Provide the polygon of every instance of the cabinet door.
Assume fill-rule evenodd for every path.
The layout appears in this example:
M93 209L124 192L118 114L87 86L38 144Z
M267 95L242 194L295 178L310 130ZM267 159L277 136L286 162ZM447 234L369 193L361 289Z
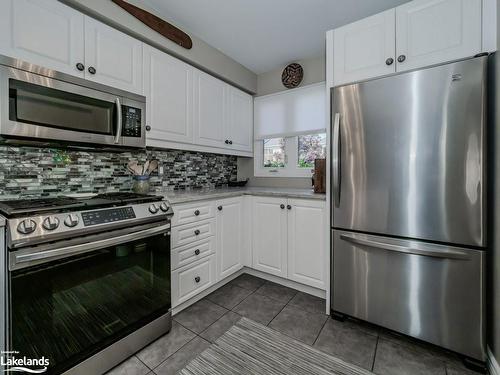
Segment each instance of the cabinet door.
M143 73L142 42L89 17L85 17L85 59L86 71L85 78L97 82L128 91L141 94L143 93L142 77ZM92 68L96 70L92 74Z
M337 86L343 84L367 79L388 74L395 72L395 9L386 11L334 30L334 53L333 57L334 63L334 85Z
M226 84L223 82L200 71L196 71L195 76L195 127L195 143L206 146L223 147L227 146L225 143L226 139L224 130L226 103Z
M253 268L264 272L283 277L287 277L287 240L286 236L287 226L287 221L286 198L253 197L253 223L252 227L253 245Z
M481 0L415 0L396 8L396 47L398 59L397 70L402 71L414 69L450 61L471 56L481 52L482 23L481 18ZM405 61L399 62L403 57Z
M2 2L2 10L0 14L0 54L23 60L47 68L77 76L83 77L84 73L76 68L77 63L84 63L84 15L57 1L49 0L7 0Z
M288 199L288 278L297 282L325 290L326 258L326 231L325 202L321 201Z
M228 86L228 99L225 137L230 141L230 148L243 151L252 151L253 135L253 97L235 88Z
M151 130L147 134L147 139L188 143L193 143L193 125L192 121L193 99L193 84L192 80L193 68L177 59L149 46L144 46L144 92L147 98L147 124L151 126Z
M231 198L216 202L217 212L217 272L219 280L228 276L242 268L241 255L242 233L242 198Z

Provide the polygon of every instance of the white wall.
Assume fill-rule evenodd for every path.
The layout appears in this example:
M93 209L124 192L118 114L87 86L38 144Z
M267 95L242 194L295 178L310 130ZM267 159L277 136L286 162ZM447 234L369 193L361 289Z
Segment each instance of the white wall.
M192 49L188 50L172 42L148 27L121 8L109 0L58 0L132 36L185 61L209 73L252 94L257 91L257 75L218 50L190 34L193 44ZM131 3L155 14L152 10L147 8L136 0L127 0ZM183 30L189 35L189 30Z

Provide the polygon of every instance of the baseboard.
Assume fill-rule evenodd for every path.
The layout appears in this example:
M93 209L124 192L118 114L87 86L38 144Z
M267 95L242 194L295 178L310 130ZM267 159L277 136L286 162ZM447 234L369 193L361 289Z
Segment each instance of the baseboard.
M487 364L489 371L490 375L500 375L500 367L497 361L489 347L487 349Z
M286 279L273 275L247 267L242 268L244 272L254 276L292 288L302 292L316 296L325 299L326 297L326 291L321 289L302 284L291 280Z

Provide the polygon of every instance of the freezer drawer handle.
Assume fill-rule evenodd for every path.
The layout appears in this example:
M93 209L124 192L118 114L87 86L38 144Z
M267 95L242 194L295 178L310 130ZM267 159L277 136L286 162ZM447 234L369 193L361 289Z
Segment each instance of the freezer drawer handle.
M395 252L440 258L457 259L466 260L470 258L466 251L450 250L436 250L435 248L431 248L421 244L417 245L408 242L408 246L403 246L391 244L359 237L359 236L352 234L341 234L340 238L345 241L360 245L364 245L372 247Z

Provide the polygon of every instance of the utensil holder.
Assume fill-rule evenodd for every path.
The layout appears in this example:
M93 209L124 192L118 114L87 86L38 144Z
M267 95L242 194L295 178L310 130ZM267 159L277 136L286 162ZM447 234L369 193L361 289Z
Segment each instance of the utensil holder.
M148 194L150 190L150 180L149 182L150 176L148 175L136 175L134 176L133 177L133 184L132 188L133 192L134 192L138 194Z

